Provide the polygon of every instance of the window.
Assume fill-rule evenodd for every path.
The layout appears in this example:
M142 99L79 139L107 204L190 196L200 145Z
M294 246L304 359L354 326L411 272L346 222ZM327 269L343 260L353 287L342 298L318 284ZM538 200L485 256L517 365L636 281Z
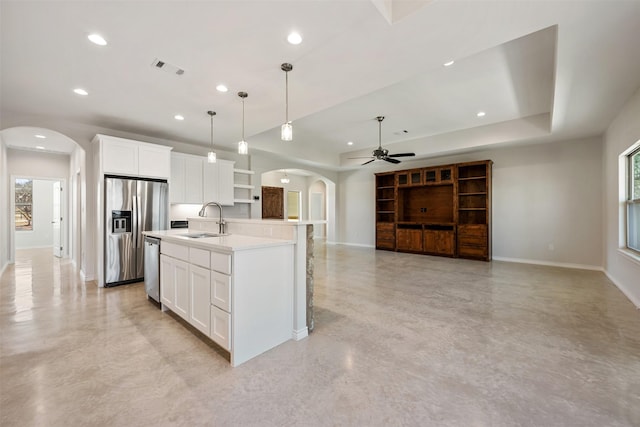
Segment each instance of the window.
M21 179L17 178L15 182L15 231L32 231L33 229L32 221L33 209L32 199L33 189L33 181L29 179Z
M628 173L627 204L627 247L635 251L640 252L640 148L638 148L628 155Z

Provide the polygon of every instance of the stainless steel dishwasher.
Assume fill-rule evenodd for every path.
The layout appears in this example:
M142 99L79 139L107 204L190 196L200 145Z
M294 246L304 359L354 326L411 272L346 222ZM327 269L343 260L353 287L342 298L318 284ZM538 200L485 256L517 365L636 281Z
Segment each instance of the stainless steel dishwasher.
M145 289L148 297L160 304L160 239L145 236L144 243L144 277Z

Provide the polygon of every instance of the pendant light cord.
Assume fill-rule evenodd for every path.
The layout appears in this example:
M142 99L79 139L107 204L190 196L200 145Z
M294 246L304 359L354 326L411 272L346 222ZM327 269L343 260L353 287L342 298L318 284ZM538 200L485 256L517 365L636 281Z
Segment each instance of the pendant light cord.
M285 108L285 115L286 121L284 122L288 123L289 122L288 117L288 71L285 72L286 87L286 91Z
M244 98L242 98L242 141L245 141L245 132L244 134L245 128L245 109Z

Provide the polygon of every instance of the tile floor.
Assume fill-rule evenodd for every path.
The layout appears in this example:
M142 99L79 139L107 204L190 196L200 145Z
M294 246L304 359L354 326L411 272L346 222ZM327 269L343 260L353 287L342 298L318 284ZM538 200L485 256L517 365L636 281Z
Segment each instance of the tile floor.
M8 267L0 281L0 426L388 426L640 426L640 313L602 273L499 262L488 263L316 244L316 330L306 340L284 344L236 368L231 368L220 351L192 330L146 300L142 283L104 290L82 282L68 261L54 259L47 250L18 251L15 265Z

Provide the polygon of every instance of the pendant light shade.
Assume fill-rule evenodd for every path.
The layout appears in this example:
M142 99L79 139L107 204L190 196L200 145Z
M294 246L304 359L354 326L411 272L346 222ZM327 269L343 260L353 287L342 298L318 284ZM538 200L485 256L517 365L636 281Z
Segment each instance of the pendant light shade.
M248 144L245 139L244 131L245 127L244 122L245 117L244 100L248 97L248 93L244 92L238 92L238 96L241 98L242 102L242 139L238 143L238 153L242 155L248 155Z
M281 183L286 184L288 184L290 181L286 172L286 170L284 170L284 177L280 179Z
M294 69L292 65L288 63L281 64L281 68L285 73L285 123L281 127L281 139L284 141L292 141L293 137L293 132L292 125L288 118L288 72Z
M217 113L213 111L208 111L207 114L209 114L211 122L211 148L209 152L208 151L207 159L208 163L216 163L217 159L216 153L214 151L214 143L213 145L214 137L214 117Z

